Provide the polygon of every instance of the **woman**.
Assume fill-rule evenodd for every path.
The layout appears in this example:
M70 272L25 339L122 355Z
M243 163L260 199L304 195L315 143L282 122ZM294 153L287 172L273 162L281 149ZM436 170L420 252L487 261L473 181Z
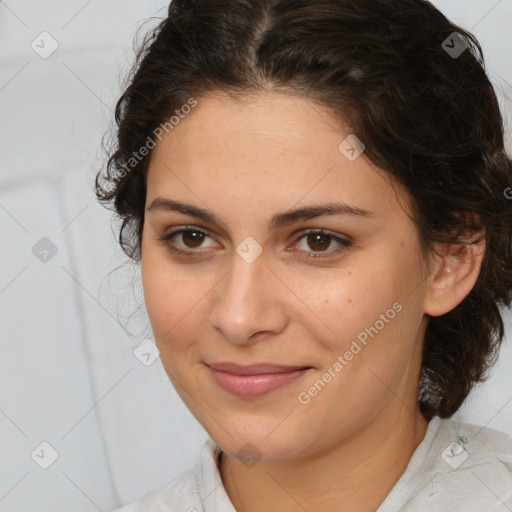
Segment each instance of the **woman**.
M504 334L499 306L511 307L512 278L512 164L504 149L502 119L477 40L423 0L203 0L172 2L167 19L145 40L128 86L117 105L118 134L106 173L97 176L97 196L112 204L123 222L119 241L128 256L141 263L145 302L164 368L181 398L210 436L193 469L120 511L316 511L498 511L512 508L512 439L503 433L450 419L493 363Z

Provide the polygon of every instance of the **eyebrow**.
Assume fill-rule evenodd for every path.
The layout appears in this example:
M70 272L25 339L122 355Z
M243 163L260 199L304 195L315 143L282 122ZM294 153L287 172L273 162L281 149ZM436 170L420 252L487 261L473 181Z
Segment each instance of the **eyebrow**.
M268 229L271 230L285 227L299 221L303 221L322 216L341 216L346 215L366 217L373 217L375 213L344 203L334 201L320 205L313 205L283 212L274 215L268 223ZM213 213L200 207L172 200L167 198L157 197L152 202L150 206L145 209L149 212L159 210L181 213L193 217L197 218L205 222L222 226L229 229L226 223Z

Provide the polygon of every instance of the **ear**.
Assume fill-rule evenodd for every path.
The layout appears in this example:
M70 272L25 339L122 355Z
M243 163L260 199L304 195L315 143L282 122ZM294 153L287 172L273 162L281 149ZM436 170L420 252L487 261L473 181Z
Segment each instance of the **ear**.
M478 278L485 250L485 238L479 232L479 240L460 244L441 244L438 248L438 255L430 275L424 303L424 312L431 316L440 316L452 310L464 300L474 286Z

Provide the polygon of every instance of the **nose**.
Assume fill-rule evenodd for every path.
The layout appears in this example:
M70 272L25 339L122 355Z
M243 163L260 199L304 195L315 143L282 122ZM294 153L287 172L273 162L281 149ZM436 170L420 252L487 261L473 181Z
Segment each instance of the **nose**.
M265 256L261 254L255 261L249 263L236 253L234 253L232 267L215 288L216 294L211 314L211 325L218 330L225 339L232 343L241 345L253 343L267 335L278 334L284 330L288 321L285 308L286 288L276 276L274 271L268 266Z

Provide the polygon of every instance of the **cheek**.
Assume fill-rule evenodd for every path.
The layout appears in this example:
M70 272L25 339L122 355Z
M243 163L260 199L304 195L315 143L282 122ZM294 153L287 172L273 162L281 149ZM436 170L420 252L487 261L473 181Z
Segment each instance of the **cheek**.
M389 401L402 394L401 387L414 375L408 371L413 362L415 343L418 330L417 312L414 306L399 300L390 290L361 287L350 293L347 289L323 301L324 307L319 315L329 326L326 336L320 337L312 325L308 327L311 340L316 344L314 350L321 355L317 374L301 388L302 395L296 398L302 404L310 400L314 407L304 409L303 413L328 424L345 421L348 415L356 420L372 411L376 414Z
M174 348L178 349L180 344L186 342L187 338L182 336L184 329L197 327L197 316L201 311L202 303L209 286L192 273L180 270L179 266L170 262L160 247L146 247L144 251L141 266L145 303L157 345L162 352L169 349L167 340L172 339Z
M302 319L308 331L329 350L344 350L347 344L367 327L372 325L379 320L381 314L385 314L398 299L397 295L389 281L390 274L388 269L384 269L377 266L361 265L357 268L352 265L351 270L339 270L331 269L323 276L318 276L313 273L309 276L305 275L300 276L300 288L297 294L301 300L293 314ZM395 312L391 310L390 315Z
M418 305L411 301L400 298L388 291L383 291L380 295L374 291L371 300L366 301L364 309L356 309L339 316L335 327L340 336L329 347L329 357L324 371L329 369L337 375L331 390L335 396L347 396L347 391L353 397L346 402L355 415L361 403L373 404L377 408L395 393L400 394L399 390L405 379L409 381L415 374L415 368L421 360L421 344L418 345L422 315Z
M368 380L368 368L373 369L387 378L393 378L393 371L406 367L411 358L422 317L421 294L410 294L419 277L414 257L389 251L387 255L381 254L381 258L361 262L359 266L352 266L351 270L330 272L330 279L321 279L302 277L300 295L307 307L299 304L292 315L301 319L301 323L318 348L323 347L321 361L324 368L330 368L342 356L343 374ZM370 375L370 380L375 380L375 376Z

